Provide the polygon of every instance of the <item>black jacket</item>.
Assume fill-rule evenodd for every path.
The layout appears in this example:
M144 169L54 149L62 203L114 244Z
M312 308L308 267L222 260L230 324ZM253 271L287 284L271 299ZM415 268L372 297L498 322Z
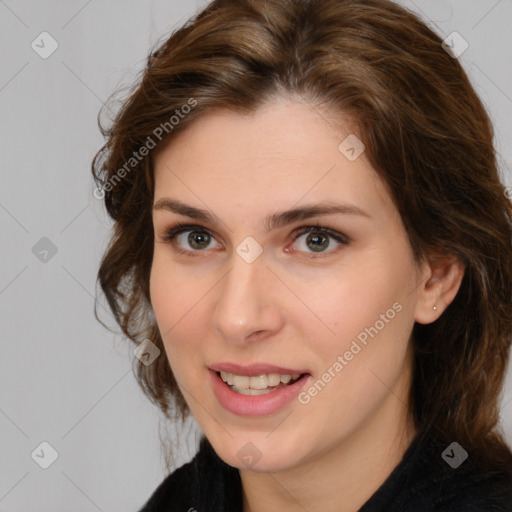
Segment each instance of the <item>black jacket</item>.
M359 512L512 512L512 468L507 472L496 472L484 471L472 462L471 455L455 468L457 461L453 457L458 453L425 434L418 433L405 453L402 459L382 485L359 510ZM197 455L193 460L177 469L164 480L139 512L242 512L242 499L241 482L238 469L228 465L218 457L207 439L203 435Z

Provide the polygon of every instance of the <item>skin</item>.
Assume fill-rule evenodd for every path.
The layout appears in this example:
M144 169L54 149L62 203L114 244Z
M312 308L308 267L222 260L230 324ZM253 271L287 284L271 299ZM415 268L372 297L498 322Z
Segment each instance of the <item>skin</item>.
M414 322L429 323L436 320L458 292L464 269L454 258L440 258L435 264L415 263L401 219L383 183L363 154L351 162L338 149L339 143L356 130L345 117L335 126L320 110L296 98L275 98L249 116L224 110L209 111L155 156L155 202L168 197L214 213L223 222L215 226L162 209L153 210L155 242L150 285L151 300L170 365L193 415L219 456L227 463L240 469L244 496L244 512L316 510L356 512L395 468L417 431L407 417L407 398L411 380L412 347L410 339ZM374 325L397 302L402 307L329 383L305 405L294 400L278 412L262 417L244 417L225 411L212 392L207 366L228 360L242 365L260 362L310 370L312 383L320 378L363 330ZM264 222L266 215L295 207L327 201L354 205L366 211L370 217L339 213L303 219L267 232ZM171 242L163 240L168 229L179 221L200 226L212 235L201 250L187 242L189 230ZM330 244L318 253L307 234L293 235L296 228L320 224L350 238L348 246L318 232L320 244ZM264 251L253 263L247 263L235 250L247 236L253 237ZM236 454L250 441L257 447L262 457L249 468ZM186 249L197 256L188 258L175 249Z

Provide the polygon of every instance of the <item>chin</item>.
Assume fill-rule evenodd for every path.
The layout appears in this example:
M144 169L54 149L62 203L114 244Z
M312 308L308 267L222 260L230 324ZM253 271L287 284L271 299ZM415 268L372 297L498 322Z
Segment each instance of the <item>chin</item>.
M299 451L289 444L285 444L280 441L276 444L265 438L269 433L265 433L260 436L250 435L239 436L234 439L230 438L220 445L214 441L210 441L218 456L226 463L241 470L257 472L278 472L286 470L296 466L299 462Z

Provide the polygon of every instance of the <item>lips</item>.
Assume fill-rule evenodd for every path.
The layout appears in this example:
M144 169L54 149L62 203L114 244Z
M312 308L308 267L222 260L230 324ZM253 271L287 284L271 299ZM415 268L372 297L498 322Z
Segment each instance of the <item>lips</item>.
M275 373L283 375L289 375L310 373L308 369L302 368L295 368L280 366L264 363L259 363L248 365L243 365L227 362L220 362L222 363L213 364L208 367L215 372L222 372L231 373L236 375L253 376L258 376L258 375Z

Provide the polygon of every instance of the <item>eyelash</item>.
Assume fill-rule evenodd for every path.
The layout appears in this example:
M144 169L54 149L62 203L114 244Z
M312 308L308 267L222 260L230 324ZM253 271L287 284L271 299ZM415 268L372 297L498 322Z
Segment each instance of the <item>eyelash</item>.
M191 258L196 257L200 257L205 250L201 250L191 251L180 248L175 245L175 238L179 235L188 231L196 231L202 233L207 233L214 238L213 234L207 229L199 225L194 225L182 223L178 223L167 229L165 233L162 237L162 242L171 244L176 252ZM301 236L311 232L324 234L334 239L343 246L348 246L351 241L347 236L324 226L317 224L316 225L304 226L295 229L292 233L294 236L294 242ZM315 254L314 252L308 253L316 257L327 254L334 253L336 249L320 252Z

